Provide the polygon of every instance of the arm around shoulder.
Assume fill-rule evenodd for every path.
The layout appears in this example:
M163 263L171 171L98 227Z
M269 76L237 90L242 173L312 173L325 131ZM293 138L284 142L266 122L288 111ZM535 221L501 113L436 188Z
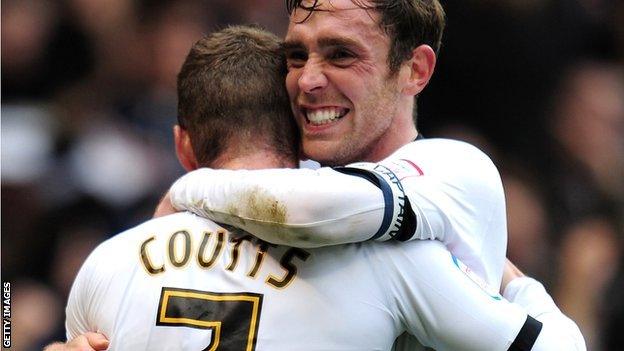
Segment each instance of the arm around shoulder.
M212 220L241 228L268 242L298 247L316 247L363 241L371 239L382 225L386 206L384 195L380 189L368 180L341 173L328 168L322 168L318 170L298 169L240 170L236 171L224 170L200 169L189 173L178 180L170 190L171 202L176 209L189 211Z

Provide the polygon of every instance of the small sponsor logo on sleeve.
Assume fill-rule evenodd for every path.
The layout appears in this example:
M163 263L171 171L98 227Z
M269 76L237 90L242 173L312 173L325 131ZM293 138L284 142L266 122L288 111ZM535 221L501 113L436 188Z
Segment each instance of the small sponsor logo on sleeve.
M396 160L391 160L383 162L383 165L390 169L398 178L400 180L411 177L416 177L424 175L424 173L418 165L412 161L405 159L400 159Z
M476 284L485 292L491 297L496 300L502 300L502 296L498 292L496 288L491 287L488 283L462 262L456 257L452 255L453 262L457 268L461 271L471 280Z

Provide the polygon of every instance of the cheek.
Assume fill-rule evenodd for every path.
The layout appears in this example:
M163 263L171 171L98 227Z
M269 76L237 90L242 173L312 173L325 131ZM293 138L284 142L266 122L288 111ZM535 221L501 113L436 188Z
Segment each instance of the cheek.
M287 73L285 82L288 93L291 99L295 98L298 92L298 82L300 74L299 74L298 70L292 70Z
M362 118L363 122L368 124L371 128L384 130L388 128L393 118L388 118L395 115L399 96L396 92L396 85L391 84L387 84L387 82L369 82L368 89L361 91L360 100L361 100L360 109L366 115Z
M361 110L360 112L365 113L378 109L380 102L381 95L383 95L379 90L379 83L373 80L358 80L356 78L349 81L345 82L345 86L349 87L346 91L348 92L348 96L351 101L353 101L357 108Z

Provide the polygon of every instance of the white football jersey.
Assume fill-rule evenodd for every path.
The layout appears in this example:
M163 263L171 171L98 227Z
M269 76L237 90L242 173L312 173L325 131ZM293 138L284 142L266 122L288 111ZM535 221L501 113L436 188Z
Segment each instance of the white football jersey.
M89 256L74 282L67 307L67 339L88 331L100 331L110 339L112 350L390 350L397 336L406 332L414 336L421 345L441 350L508 350L529 319L524 308L483 290L461 270L457 261L439 241L419 240L407 242L370 242L313 249L303 249L267 244L243 232L229 233L213 222L188 213L181 213L152 220L105 241ZM539 311L540 315L561 314L553 305Z

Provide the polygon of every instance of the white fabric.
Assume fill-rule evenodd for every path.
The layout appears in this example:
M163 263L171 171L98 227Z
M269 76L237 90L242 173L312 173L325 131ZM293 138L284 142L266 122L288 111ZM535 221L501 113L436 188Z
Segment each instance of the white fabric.
M402 232L402 228L406 223L405 218L407 210L406 205L407 198L402 185L400 181L391 169L377 163L362 162L349 165L338 170L339 172L351 175L364 173L367 179L372 176L374 184L378 186L384 195L385 209L384 219L379 230L371 239L380 241L387 241L397 236Z
M245 233L227 234L230 239L212 267L204 268L199 265L198 252L203 238L208 237L201 257L209 259L216 245L217 224L187 213L181 213L148 221L101 244L88 258L74 282L67 306L67 335L69 339L88 331L101 331L110 338L112 350L201 350L209 345L213 337L211 330L186 327L155 326L162 287L189 289L218 293L257 293L263 295L255 350L389 350L397 336L407 332L415 336L422 345L440 350L507 350L527 317L523 308L498 297L491 297L460 270L442 243L430 240L405 242L370 242L304 250L310 254L306 261L295 257L292 261L298 272L290 284L280 290L266 283L271 275L278 279L286 274L279 262L291 248L280 246L269 246L255 278L248 276L258 257L259 241L241 241L237 265L228 271L235 251L232 239L240 239ZM172 234L185 230L190 236L190 259L183 267L177 268L172 265L168 247ZM149 274L142 261L141 249L143 244L152 268L164 267L163 273ZM184 256L183 235L176 234L177 249L172 254L179 263ZM561 328L545 328L551 334L539 335L547 340L559 340ZM544 323L557 323L558 315ZM229 341L224 333L221 342Z
M301 247L314 247L369 240L381 226L385 207L381 190L362 178L342 174L327 168L315 170L280 169L252 171L236 171L201 169L187 174L171 187L172 204L179 209L188 210L216 221L240 227L269 242ZM485 154L467 143L443 139L424 139L405 145L380 164L390 168L399 178L418 220L413 239L439 239L458 257L496 290L500 286L506 248L507 233L504 194L499 174L492 162ZM281 211L282 216L274 216L276 211Z
M223 170L201 169L188 173L177 181L170 190L171 202L177 209L189 211L218 222L233 225L252 233L261 239L272 243L307 248L363 241L372 238L382 223L385 207L382 191L365 179L339 173L329 168L321 168L317 170L299 169L237 170Z
M529 277L523 277L512 280L506 287L502 295L510 301L520 304L530 315L543 323L543 328L542 332L538 337L533 349L556 350L568 350L583 351L587 349L581 333L577 325L570 319L563 315L541 283ZM555 334L561 335L561 339L557 340L546 336Z

